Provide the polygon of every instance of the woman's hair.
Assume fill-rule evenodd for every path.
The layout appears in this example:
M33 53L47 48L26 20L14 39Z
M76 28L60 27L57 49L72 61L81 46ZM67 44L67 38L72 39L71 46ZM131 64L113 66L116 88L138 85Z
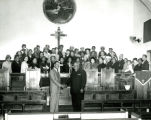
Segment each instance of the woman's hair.
M26 54L23 58L23 62L27 56L28 57Z
M64 60L64 57L60 57L59 60L59 61L63 58Z
M98 59L102 59L104 62L104 58L100 56L99 57Z
M57 63L61 63L59 61L55 61L54 64L55 65Z
M93 57L91 57L90 60L92 60L93 59L96 63L96 59Z
M143 62L142 58L140 58L137 60Z
M113 60L117 61L117 58L115 57L113 57L112 60L115 59Z
M11 60L11 56L10 55L6 55L5 59L6 61L9 57Z
M14 57L14 61L18 56L19 58L19 55L15 55Z

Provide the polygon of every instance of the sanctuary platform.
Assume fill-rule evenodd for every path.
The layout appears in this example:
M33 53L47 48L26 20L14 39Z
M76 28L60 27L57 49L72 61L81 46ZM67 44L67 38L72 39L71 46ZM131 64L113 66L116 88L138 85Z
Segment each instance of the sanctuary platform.
M122 73L115 74L112 69L108 70L104 68L101 73L94 71L87 71L87 82L86 86L84 99L81 106L82 112L94 112L92 113L99 112L116 112L127 111L129 118L132 113L136 113L140 118L145 115L143 114L149 115L151 108L151 93L150 80L151 72L149 71L136 72L136 74ZM49 76L45 75L45 76L41 75L39 70L28 70L26 75L24 74L9 74L5 71L1 69L0 72L0 80L1 84L0 91L0 106L1 114L4 115L7 113L11 115L18 114L22 114L31 112L34 113L40 112L40 113L45 115L44 113L49 111L50 96L49 80ZM59 112L72 112L72 107L70 91L70 87L60 90L59 108ZM69 74L61 74L61 82L62 84L66 83L67 79L69 78ZM132 119L124 118L118 120L130 120Z

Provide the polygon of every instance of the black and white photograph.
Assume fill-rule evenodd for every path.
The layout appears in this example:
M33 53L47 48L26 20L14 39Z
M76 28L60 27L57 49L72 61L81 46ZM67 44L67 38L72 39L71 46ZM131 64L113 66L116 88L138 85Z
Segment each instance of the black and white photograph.
M0 0L0 120L151 120L151 0Z

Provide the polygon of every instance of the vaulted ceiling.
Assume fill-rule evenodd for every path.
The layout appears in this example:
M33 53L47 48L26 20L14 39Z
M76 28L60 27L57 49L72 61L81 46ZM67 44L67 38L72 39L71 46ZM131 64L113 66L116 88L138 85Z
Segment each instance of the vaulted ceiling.
M150 12L151 12L151 0L140 0Z

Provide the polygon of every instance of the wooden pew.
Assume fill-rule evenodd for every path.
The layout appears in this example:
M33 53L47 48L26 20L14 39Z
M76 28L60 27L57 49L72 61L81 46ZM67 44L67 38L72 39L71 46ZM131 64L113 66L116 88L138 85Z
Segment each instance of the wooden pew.
M127 99L135 99L135 95L134 97L135 91L131 90L130 91L120 90L118 90L114 91L116 90L102 90L104 91L96 90L86 90L85 93L85 98L83 99L88 100L103 100L101 99L106 100L112 100ZM126 95L131 95L132 93L132 96L128 98L123 97ZM87 98L87 96L94 96L91 98ZM101 95L104 95L104 98L101 97Z
M30 100L26 101L0 101L1 111L3 115L4 111L10 111L15 110L15 109L13 109L13 106L15 107L16 106L21 106L17 109L16 110L18 110L24 112L25 112L25 110L26 106L30 105L33 106L37 105L42 106L42 112L44 110L46 103L46 101L44 100ZM12 107L11 109L10 107L11 107ZM30 111L32 111L31 109Z
M37 106L41 106L41 110L43 111L47 103L46 96L46 95L45 91L0 91L0 104L1 112L4 113L4 111L15 110L14 108L17 107L17 110L22 111L28 111L28 108L31 108L31 111L34 110L34 105L35 107ZM29 107L30 106L32 107ZM30 112L30 109L29 110Z
M121 109L135 111L139 110L141 111L143 109L150 109L151 111L151 100L137 100L133 99L135 100L83 100L82 103L81 107L82 111L88 111L92 110L90 111L96 110L96 108L100 111L104 111L106 108L106 110L111 109L119 109L119 110ZM144 103L147 105L142 104Z

